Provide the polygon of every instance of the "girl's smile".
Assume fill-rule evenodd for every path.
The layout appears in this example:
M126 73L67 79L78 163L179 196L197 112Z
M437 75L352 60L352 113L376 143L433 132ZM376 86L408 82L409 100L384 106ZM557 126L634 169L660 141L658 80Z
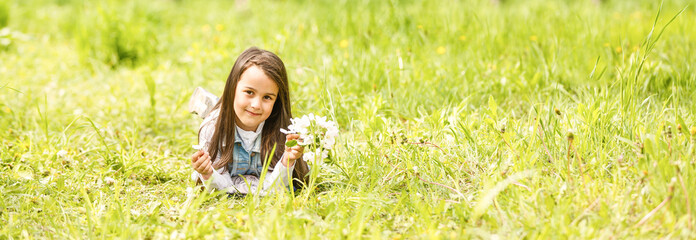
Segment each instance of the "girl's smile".
M254 113L252 112L247 110L246 112L253 116L259 116L262 114L258 113L260 114Z
M269 78L259 66L253 65L245 70L242 74L236 88L234 102L234 110L236 115L236 124L242 129L249 131L256 131L260 123L268 119L272 111L278 92L278 85L270 78Z

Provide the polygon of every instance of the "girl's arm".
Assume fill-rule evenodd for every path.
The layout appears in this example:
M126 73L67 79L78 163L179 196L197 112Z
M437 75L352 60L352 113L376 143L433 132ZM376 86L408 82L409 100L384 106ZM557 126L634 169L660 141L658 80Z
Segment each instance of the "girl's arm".
M285 166L282 161L278 161L271 172L269 169L265 178L261 189L256 189L255 183L251 183L253 191L263 195L274 192L276 188L286 188L291 185L289 183L293 172L295 164L289 166ZM246 188L246 184L242 187L237 186L232 178L224 167L214 171L209 179L211 188L218 190L226 191L229 193L235 193L239 191L239 188ZM192 176L196 179L200 179L201 182L208 181L199 173L195 171ZM280 158L282 159L286 158L285 154Z
M227 171L225 167L221 167L221 168L214 170L210 178L206 180L202 175L194 170L192 174L192 178L199 180L204 183L207 181L210 181L210 187L217 190L223 190L233 185L233 182L230 175Z
M262 192L266 192L270 190L272 192L275 188L272 186L279 185L283 187L283 188L287 188L290 184L296 164L299 160L302 163L301 158L303 154L304 147L297 145L292 147L285 146L285 150L279 161L277 161L273 171L268 175L264 181ZM299 139L299 135L295 134L287 134L286 137L286 141L295 140Z
M233 183L230 175L224 166L222 168L216 169L212 171L212 175L207 179L204 178L204 176L195 170L193 172L191 177L195 180L199 180L202 182L210 181L210 186L215 189L222 190L233 185ZM199 145L202 146L201 151L208 153L210 138L211 140L214 133L214 128L215 124L210 124L214 121L204 121L201 128L199 136ZM217 158L219 159L219 153ZM212 167L212 161L211 164Z
M291 166L286 166L282 163L286 156L286 153L284 153L276 164L273 170L268 172L265 178L261 191L261 195L272 192L278 187L273 186L280 186L283 188L287 188L291 179L295 164L294 162Z

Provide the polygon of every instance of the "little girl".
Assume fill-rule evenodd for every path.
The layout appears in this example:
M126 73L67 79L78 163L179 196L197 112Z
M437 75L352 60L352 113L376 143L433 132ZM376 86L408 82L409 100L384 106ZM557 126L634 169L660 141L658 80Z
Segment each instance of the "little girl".
M308 167L306 162L302 160L303 148L299 146L286 147L284 142L300 138L297 134L285 135L278 130L289 126L292 119L287 74L283 63L279 57L272 52L252 47L243 52L237 59L227 79L221 98L217 101L199 88L192 97L193 105L205 110L198 112L204 119L199 130L198 136L200 149L190 157L194 171L192 176L201 181L211 180L211 187L231 193L257 193L263 195L275 190L279 186L284 188L289 187L288 176L292 172L293 186L300 187L307 179ZM264 182L258 183L265 161L270 158L270 164ZM208 101L196 101L203 96L205 100L207 94ZM212 109L207 107L216 101Z

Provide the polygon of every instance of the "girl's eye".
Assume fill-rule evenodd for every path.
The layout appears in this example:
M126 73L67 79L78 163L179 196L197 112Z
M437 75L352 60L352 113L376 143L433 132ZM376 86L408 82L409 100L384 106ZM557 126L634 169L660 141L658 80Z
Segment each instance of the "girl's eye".
M243 91L248 95L254 94L253 93L253 92L248 90L247 91Z
M264 99L271 100L272 100L272 97L268 96L265 96Z

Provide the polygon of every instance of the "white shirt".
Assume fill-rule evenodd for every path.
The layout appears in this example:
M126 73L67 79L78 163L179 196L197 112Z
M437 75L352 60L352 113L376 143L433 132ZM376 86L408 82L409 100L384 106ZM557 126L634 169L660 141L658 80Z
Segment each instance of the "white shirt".
M260 136L264 125L265 121L260 123L256 130L257 131L247 131L242 129L238 126L236 126L236 129L241 137L242 145L245 151L250 152L254 145L256 138Z

